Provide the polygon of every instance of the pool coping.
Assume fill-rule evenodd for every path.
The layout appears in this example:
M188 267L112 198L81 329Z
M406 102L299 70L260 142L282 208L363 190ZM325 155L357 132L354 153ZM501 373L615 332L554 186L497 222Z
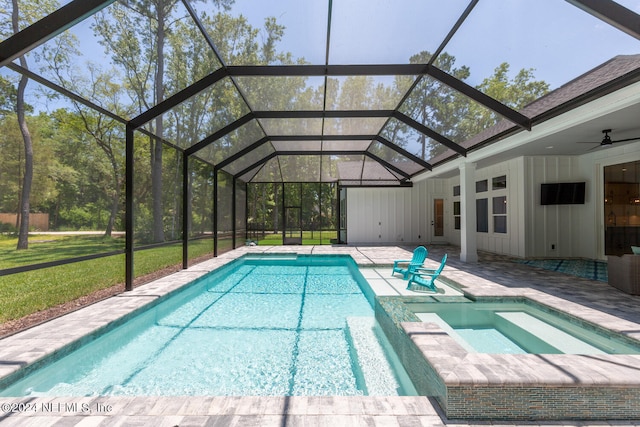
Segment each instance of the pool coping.
M20 398L1 399L2 405L13 409L0 411L0 423L5 427L32 425L91 426L103 425L170 426L186 425L195 426L327 426L406 425L443 426L443 422L440 413L425 396L412 396L371 397L363 396L267 396L178 396L174 397L85 397L33 398L27 402Z
M411 251L398 247L373 247L369 248L345 247L248 247L240 248L152 282L128 292L112 297L27 330L0 340L0 380L28 364L35 364L48 354L55 354L69 343L98 332L112 322L122 319L144 306L198 278L238 258L246 253L271 253L276 252L346 254L351 255L360 268L371 267L390 271L393 259L405 258ZM478 296L524 296L536 299L545 304L558 306L572 314L615 330L627 330L633 337L640 336L640 324L631 322L528 288L506 288L477 278L452 266L447 266L442 276L460 284L466 294ZM446 334L438 333L437 337L443 344L456 346L453 359L450 353L441 354L440 360L434 362L450 386L459 386L490 384L500 385L517 382L512 377L500 378L493 372L474 369L461 370L460 366L469 361L477 360L483 366L497 363L502 364L504 360L460 353L460 347ZM435 359L431 346L438 341L433 338L436 325L416 322L407 325L406 333L417 341L415 345L425 358ZM427 417L458 416L451 412L443 414L431 405L429 398L419 397L394 397L394 402L404 402L410 406L421 405L425 407L417 412ZM577 372L577 384L592 384L597 377L589 370ZM141 397L132 400L150 409L160 399L150 397ZM389 398L367 397L363 399L374 406L383 407ZM35 402L55 401L60 402L70 401L69 398L36 398ZM315 398L320 402L337 402L344 398ZM103 401L124 402L119 398L101 397ZM9 398L11 402L25 401L18 398ZM522 372L522 362L518 362L519 369L515 372ZM554 366L549 361L545 361L546 366ZM606 372L598 374L610 378ZM445 412L448 407L440 402ZM618 362L620 356L611 356ZM73 397L73 402L81 401ZM365 413L376 415L374 411ZM571 358L577 356L561 355ZM615 378L608 382L614 384ZM438 424L444 422L439 418ZM633 357L636 364L639 360Z

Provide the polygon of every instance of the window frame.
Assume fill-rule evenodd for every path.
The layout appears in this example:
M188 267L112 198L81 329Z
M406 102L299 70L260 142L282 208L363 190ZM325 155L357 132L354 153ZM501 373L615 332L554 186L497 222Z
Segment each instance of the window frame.
M508 229L507 224L507 198L506 194L499 196L492 196L492 207L493 229L493 233L500 234L507 234ZM497 211L496 207L500 207L501 206L503 207Z

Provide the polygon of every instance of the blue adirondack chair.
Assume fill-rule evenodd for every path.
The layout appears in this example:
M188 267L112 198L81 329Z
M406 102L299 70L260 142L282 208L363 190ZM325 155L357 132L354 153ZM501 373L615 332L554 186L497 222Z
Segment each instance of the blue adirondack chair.
M413 251L413 255L411 260L395 260L393 266L392 277L395 273L399 273L403 275L403 279L407 279L410 273L414 271L418 268L422 266L427 256L427 250L424 246L419 246Z
M446 263L447 258L447 254L445 254L442 259L440 265L437 269L429 269L419 268L414 271L411 275L408 282L407 289L411 288L412 284L418 285L418 290L420 289L419 287L424 287L434 292L439 291L435 284L435 279L439 276L443 269Z

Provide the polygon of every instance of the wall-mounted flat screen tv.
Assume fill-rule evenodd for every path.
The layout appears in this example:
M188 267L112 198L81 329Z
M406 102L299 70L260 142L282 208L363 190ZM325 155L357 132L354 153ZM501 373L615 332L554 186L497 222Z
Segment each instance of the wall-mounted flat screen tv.
M571 183L545 183L541 184L541 205L575 204L585 204L585 182L573 182Z

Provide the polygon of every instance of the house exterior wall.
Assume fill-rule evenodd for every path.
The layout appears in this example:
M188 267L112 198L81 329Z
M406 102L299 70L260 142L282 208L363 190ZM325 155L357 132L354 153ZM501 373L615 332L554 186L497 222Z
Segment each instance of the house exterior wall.
M439 243L447 242L446 229L450 216L447 212L449 207L446 198L447 185L448 180L435 179L422 181L410 188L348 188L347 193L347 243L352 244L427 244L432 243L432 231L431 222L433 218L432 206L434 197L445 199L445 235Z
M430 179L417 182L412 188L348 188L347 193L347 243L352 244L435 244L449 243L460 246L460 230L455 230L454 202L459 200L459 196L453 196L453 187L459 184L459 177L447 179ZM478 233L478 249L501 254L506 254L523 257L525 249L524 221L519 220L524 210L524 196L521 190L524 177L523 170L523 159L519 158L476 171L476 181L488 180L489 190L485 193L479 193L476 198L489 198L489 233ZM507 196L507 233L493 233L491 206L492 197ZM434 198L442 198L444 202L444 237L433 236L433 202ZM492 177L507 176L507 189L491 190Z
M477 233L477 250L523 258L574 258L604 259L603 171L605 166L640 160L640 142L601 150L579 156L547 156L521 157L476 170L476 181L487 180L489 189L486 193L477 193L475 198L487 198L489 203L489 231ZM455 230L454 203L460 196L454 196L453 188L461 182L457 176L448 179L432 178L416 182L412 188L349 188L347 192L347 242L351 244L422 244L449 243L460 246L460 230ZM585 205L540 205L541 183L586 182ZM505 196L507 201L507 233L495 233L492 222L492 198ZM444 198L445 236L441 240L433 236L432 211L433 198ZM492 178L506 175L507 183L506 189L492 190Z
M409 189L365 188L360 189L350 188L347 191L347 242L351 244L400 243L404 241L406 234L407 238L415 226L412 221L413 213L411 207L411 193Z
M526 256L546 258L575 258L606 259L604 252L604 232L605 222L603 210L604 190L603 176L605 166L640 160L640 142L617 147L613 146L578 157L525 157L525 170L526 175L524 191L526 195L525 209L529 216L525 221L526 233ZM585 204L577 205L540 205L540 184L546 182L581 182L586 182Z
M347 193L347 243L352 244L402 244L411 242L420 227L417 220L419 210L417 201L413 196L411 188L348 188Z
M588 257L588 249L583 238L579 238L581 234L595 235L595 227L587 224L593 224L594 199L592 195L592 188L594 184L594 179L586 174L584 168L580 167L580 161L578 157L572 156L558 156L554 157L528 157L524 159L524 167L526 176L524 185L525 201L525 209L528 215L525 222L526 236L526 257L556 257L561 258ZM540 205L541 183L558 183L560 182L585 182L585 204L571 205ZM584 230L594 230L585 234Z
M522 190L524 177L523 170L523 158L516 158L487 168L477 169L475 173L476 181L487 180L488 188L486 192L476 193L476 199L488 198L489 227L487 232L477 232L477 249L499 254L505 254L520 257L525 257L525 225L526 211L524 207L525 197ZM496 232L494 228L492 207L493 197L506 197L507 207L506 221L507 221L506 233ZM453 187L459 185L460 179L456 177L449 180L449 191L451 195L451 202L449 208L453 218L453 202L461 200L453 195ZM454 229L454 220L448 230L451 243L457 245L461 243L460 230ZM492 180L501 176L506 176L506 189L493 189Z

